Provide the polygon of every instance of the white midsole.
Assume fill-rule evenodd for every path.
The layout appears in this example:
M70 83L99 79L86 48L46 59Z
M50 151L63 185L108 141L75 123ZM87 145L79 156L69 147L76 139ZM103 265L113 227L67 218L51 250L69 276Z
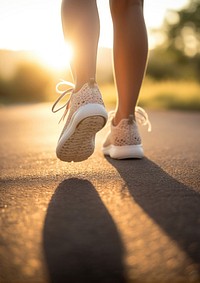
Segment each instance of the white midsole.
M60 149L66 141L66 140L70 138L70 136L74 133L77 126L80 122L86 118L96 116L100 116L104 118L105 120L105 125L108 118L108 115L106 111L104 106L96 103L97 104L87 104L80 107L78 109L72 116L70 121L68 125L58 142L57 149L58 152Z
M137 158L141 158L145 156L144 155L142 144L138 144L140 145L132 145L118 146L112 145L105 147L102 148L103 153L104 155L108 155L112 158L117 159Z

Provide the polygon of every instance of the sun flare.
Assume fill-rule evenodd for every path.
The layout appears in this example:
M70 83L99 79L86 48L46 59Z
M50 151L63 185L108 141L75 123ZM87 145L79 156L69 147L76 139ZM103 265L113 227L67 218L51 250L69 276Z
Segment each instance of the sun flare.
M61 46L57 47L45 48L41 48L35 51L36 56L42 64L43 64L48 67L56 70L60 70L65 68L68 67L73 56L73 50L70 44L66 43Z
M2 0L0 3L0 49L8 49L17 51L22 50L34 50L34 55L44 64L48 67L57 70L62 69L69 65L69 63L73 55L72 49L69 45L64 43L60 9L61 0L53 0L49 2L48 0L36 1L32 0L32 1L21 0L17 1L9 0L10 1ZM167 1L146 1L144 8L144 12L148 30L157 28L161 28L162 23L165 15L166 9L177 9L186 4L188 0L171 0ZM99 46L112 48L113 44L113 29L109 6L109 1L104 1L98 0L97 2L99 10L101 29L99 42ZM150 32L149 40L150 48L154 48L163 39Z

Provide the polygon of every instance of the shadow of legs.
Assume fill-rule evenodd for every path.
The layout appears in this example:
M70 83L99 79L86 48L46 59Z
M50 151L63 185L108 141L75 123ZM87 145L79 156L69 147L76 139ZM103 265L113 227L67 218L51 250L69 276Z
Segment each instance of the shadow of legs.
M60 283L58 282L72 283L93 282L110 283L125 282L123 266L123 247L115 225L109 213L102 202L93 186L89 181L75 178L64 181L59 185L51 199L48 209L44 225L43 238L44 249L46 260L51 282Z
M126 184L129 191L133 198L152 219L182 248L195 263L199 266L200 262L200 194L196 192L191 188L186 186L173 178L165 172L156 164L146 158L139 160L124 160L120 161L107 158L107 161L111 163L116 168Z

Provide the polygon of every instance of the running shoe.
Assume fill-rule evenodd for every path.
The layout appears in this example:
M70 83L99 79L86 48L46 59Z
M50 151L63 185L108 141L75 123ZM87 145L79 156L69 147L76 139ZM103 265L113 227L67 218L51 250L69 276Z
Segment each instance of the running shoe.
M102 150L104 155L107 155L114 159L123 159L136 158L140 159L144 157L144 153L141 138L138 130L138 126L134 118L131 114L128 119L122 119L117 126L113 126L113 118L116 112L110 112L110 130L103 144ZM151 131L151 124L149 120L146 112L140 107L136 107L135 112L136 119L140 124L144 125L148 125L148 131Z
M74 92L74 85L68 82L63 81L57 84L56 88L57 92L62 95L57 99L52 108L52 110L54 113L58 111L63 108L65 108L64 113L60 120L66 120L64 127L59 138L56 150L56 154L59 159L66 162L72 162L70 161L78 162L83 161L90 157L94 151L95 145L95 137L96 133L102 129L106 123L108 116L103 102L102 97L97 84L94 79L90 79L89 83L85 83L79 91ZM61 107L55 110L55 108L58 103L66 94L70 96L66 103ZM63 85L67 85L71 87L62 93L59 88Z

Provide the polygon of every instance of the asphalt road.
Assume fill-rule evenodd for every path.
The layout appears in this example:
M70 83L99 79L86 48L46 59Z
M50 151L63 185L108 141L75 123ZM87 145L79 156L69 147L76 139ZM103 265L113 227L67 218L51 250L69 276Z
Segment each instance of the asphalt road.
M154 111L150 111L149 115L152 125L152 132L148 133L144 126L141 130L146 157L142 160L130 160L118 161L103 157L100 147L107 129L102 130L97 136L95 153L86 161L79 163L64 163L56 159L55 147L62 125L58 125L59 116L51 113L49 104L0 107L0 173L1 177L0 198L0 283L41 283L45 282L61 283L116 283L120 282L155 283L177 283L200 282L200 123L200 113Z

